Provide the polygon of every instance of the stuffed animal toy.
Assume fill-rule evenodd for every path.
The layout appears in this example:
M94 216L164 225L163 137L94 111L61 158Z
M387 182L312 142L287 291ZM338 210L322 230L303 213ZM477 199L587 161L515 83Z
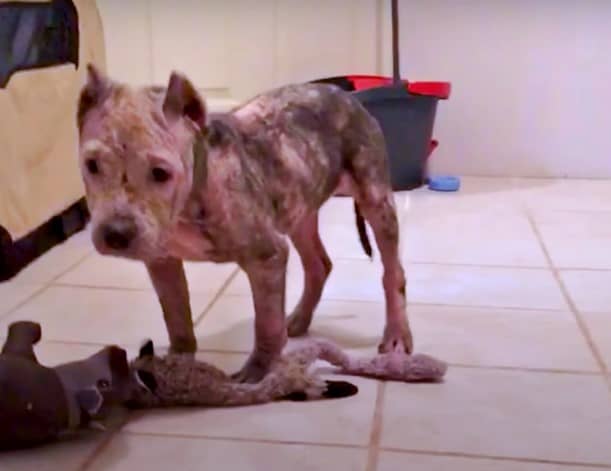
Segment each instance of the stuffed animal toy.
M134 408L185 406L233 406L250 405L284 399L291 400L309 400L345 397L356 394L358 390L355 385L344 381L326 381L310 370L316 360L324 360L339 368L338 372L342 374L363 376L380 379L408 382L440 381L446 373L447 365L443 362L425 354L406 355L401 349L378 355L371 359L352 358L332 343L320 340L307 341L305 345L285 354L273 366L270 372L257 384L235 383L226 373L207 363L196 360L193 356L184 354L155 355L153 342L149 340L142 346L139 356L130 363L142 385L130 399L128 405Z
M88 427L103 419L112 407L122 405L131 394L130 390L141 387L129 367L126 352L117 346L108 346L88 358L50 368L38 363L33 347L41 339L41 326L36 323L23 321L14 323L9 326L7 338L0 354L0 450L23 448L50 442L79 429Z

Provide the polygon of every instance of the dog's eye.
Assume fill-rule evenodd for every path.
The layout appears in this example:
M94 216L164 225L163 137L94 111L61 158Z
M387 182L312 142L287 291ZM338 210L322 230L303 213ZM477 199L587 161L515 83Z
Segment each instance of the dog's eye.
M154 181L158 183L164 183L168 181L171 177L170 173L162 168L158 167L154 167L151 171L151 175Z
M99 173L99 167L96 159L89 159L87 160L86 161L86 165L87 169L90 174L95 175Z
M110 382L106 379L101 379L97 381L97 387L102 390L105 390L109 388L110 386Z

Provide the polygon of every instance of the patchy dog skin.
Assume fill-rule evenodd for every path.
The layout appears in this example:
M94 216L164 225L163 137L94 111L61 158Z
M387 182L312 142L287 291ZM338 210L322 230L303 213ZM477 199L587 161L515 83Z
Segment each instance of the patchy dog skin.
M196 345L182 260L237 263L246 273L251 287L255 310L255 347L236 379L252 382L261 378L283 349L288 335L297 337L307 332L332 266L318 233L318 210L333 193L348 191L354 198L360 239L366 252L372 253L364 226L366 220L372 228L384 267L383 282L386 305L386 325L379 351L386 352L401 344L407 352L412 352L412 338L406 314L405 277L398 253L399 230L387 163L383 136L377 122L355 99L335 86L318 84L291 85L266 92L225 114L207 116L205 104L187 78L178 73L172 73L167 87L132 88L102 75L93 65L88 67L88 80L81 93L77 116L80 138L80 161L93 227L93 242L99 253L144 261L160 301L173 352L194 352ZM289 237L301 258L304 271L304 291L292 314L285 321L285 279Z

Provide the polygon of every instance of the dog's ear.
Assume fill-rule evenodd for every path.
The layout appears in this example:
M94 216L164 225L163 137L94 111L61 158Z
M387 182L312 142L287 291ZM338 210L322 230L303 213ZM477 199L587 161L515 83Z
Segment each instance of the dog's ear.
M87 72L87 77L86 82L81 91L78 104L77 119L78 128L81 128L86 114L93 108L101 104L108 95L112 85L112 81L92 63L88 63L86 68Z
M173 123L182 118L188 118L198 126L202 131L205 127L206 123L206 109L204 101L196 90L192 83L183 75L175 71L171 73L163 105L163 113L166 119L169 123Z

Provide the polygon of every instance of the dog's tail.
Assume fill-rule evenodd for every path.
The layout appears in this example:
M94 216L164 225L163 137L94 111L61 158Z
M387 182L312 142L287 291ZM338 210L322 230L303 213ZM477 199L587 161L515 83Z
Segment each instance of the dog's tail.
M372 258L372 247L370 243L366 229L365 221L363 217L360 212L358 204L355 200L354 202L354 208L356 219L356 223L360 242L363 249L369 258Z

